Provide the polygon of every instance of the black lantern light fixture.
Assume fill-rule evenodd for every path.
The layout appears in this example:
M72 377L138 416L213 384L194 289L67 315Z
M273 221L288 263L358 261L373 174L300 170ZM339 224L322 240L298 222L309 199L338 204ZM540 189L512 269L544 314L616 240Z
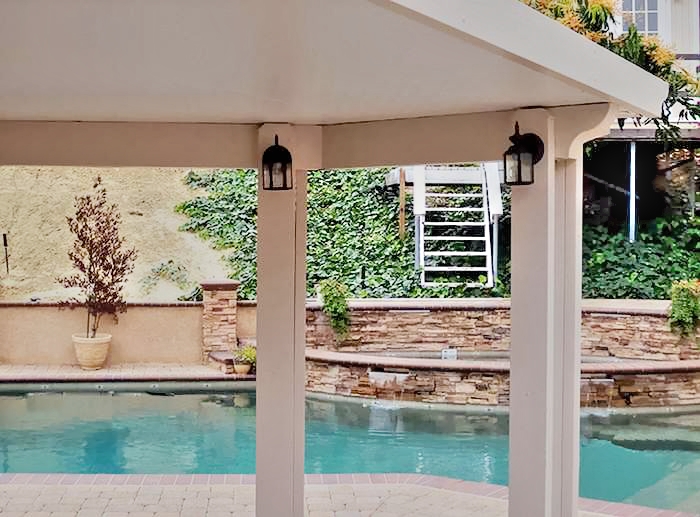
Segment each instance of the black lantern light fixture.
M293 174L292 163L292 157L290 151L279 144L277 135L275 135L275 143L264 151L262 159L263 190L288 190L292 189L292 178Z
M538 163L542 158L544 154L544 144L541 138L533 133L527 133L522 136L519 132L519 125L516 121L515 126L515 133L509 138L513 145L504 153L504 180L507 185L529 185L534 183L534 165Z

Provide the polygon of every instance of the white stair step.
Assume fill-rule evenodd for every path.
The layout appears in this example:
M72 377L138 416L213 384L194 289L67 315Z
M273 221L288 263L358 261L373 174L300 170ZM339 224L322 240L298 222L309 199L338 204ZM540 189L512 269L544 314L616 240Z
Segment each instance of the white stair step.
M423 240L426 241L484 241L486 240L484 236L424 236Z
M426 191L425 194L426 197L451 198L471 198L475 199L484 197L483 193L476 194L454 193L437 193Z
M422 285L425 287L456 287L479 288L489 288L493 286L487 282L486 283L472 282L424 282Z
M478 267L456 266L426 266L422 269L427 272L488 272L490 269L483 267Z
M448 256L487 256L487 253L483 251L425 251L424 254L426 256L443 256L447 257Z
M424 225L427 226L465 226L484 227L486 224L483 222L471 222L463 221L447 222L441 221L439 222L425 222Z
M485 208L481 207L477 208L475 207L428 207L425 212L483 212Z

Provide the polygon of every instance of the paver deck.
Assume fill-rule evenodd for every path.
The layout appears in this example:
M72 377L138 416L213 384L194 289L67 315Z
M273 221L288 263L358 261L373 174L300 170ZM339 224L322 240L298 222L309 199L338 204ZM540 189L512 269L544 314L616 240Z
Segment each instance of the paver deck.
M94 475L0 474L0 517L254 517L255 494L254 475ZM507 517L507 487L413 474L373 474L315 475L306 475L305 514L309 517ZM700 516L601 501L582 499L580 517L696 517Z

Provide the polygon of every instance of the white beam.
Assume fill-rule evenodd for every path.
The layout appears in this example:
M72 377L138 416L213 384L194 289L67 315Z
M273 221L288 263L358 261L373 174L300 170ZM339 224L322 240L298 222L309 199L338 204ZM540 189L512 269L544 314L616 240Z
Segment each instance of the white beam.
M109 167L115 166L164 167L229 167L252 168L257 167L257 125L176 123L98 122L0 121L0 165L51 165Z
M305 318L306 196L306 173L299 165L313 162L313 141L304 143L305 134L287 125L263 125L259 133L259 156L274 140L274 135L279 135L279 142L290 150L295 168L294 189L289 191L263 191L259 180L258 202L257 259L257 341L258 353L256 390L257 394L256 425L256 517L304 517L304 444Z
M503 153L509 144L508 138L513 132L513 111L502 111L474 114L444 116L323 126L323 167L328 168L368 167L370 166L473 162L501 160Z

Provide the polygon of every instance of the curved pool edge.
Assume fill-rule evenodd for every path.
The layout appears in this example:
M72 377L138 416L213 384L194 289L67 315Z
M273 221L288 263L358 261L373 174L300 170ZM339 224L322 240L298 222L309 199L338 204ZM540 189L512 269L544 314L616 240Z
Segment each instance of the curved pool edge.
M0 383L0 396L24 396L28 394L73 393L180 395L230 394L255 391L255 381L184 381L150 382L119 381L115 382L60 382L32 383L28 382ZM394 400L316 392L306 390L306 400L341 401L366 406L374 406L388 410L397 409L411 409L434 410L464 414L483 415L508 415L510 407L493 405L470 405ZM581 417L606 417L618 415L679 415L700 413L700 404L668 407L581 408Z
M74 381L14 382L0 382L0 396L5 395L33 393L140 393L163 395L172 394L202 394L226 392L255 391L255 380L213 380L207 381L182 379L184 380L148 381L96 381L92 380L80 381Z
M365 406L374 406L386 409L433 409L446 412L451 412L463 414L486 415L509 415L509 406L481 405L461 405L445 403L430 403L411 401L392 400L314 392L306 390L306 400L333 401L340 401L354 403ZM580 411L581 417L599 417L603 418L611 416L624 415L679 415L700 413L700 404L694 405L667 407L641 407L603 408L581 407Z
M306 353L306 391L389 400L407 400L425 403L443 403L459 405L508 406L510 397L510 361L420 358L373 355L357 352L348 352L308 349ZM653 360L617 360L612 362L590 362L581 365L581 406L599 410L603 409L687 407L700 405L700 360L659 361Z

